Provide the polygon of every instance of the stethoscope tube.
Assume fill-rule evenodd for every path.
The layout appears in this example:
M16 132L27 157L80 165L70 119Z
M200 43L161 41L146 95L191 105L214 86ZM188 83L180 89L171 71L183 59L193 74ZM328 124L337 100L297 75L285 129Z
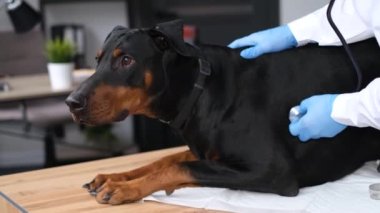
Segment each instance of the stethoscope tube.
M333 21L331 14L332 8L335 2L335 0L331 0L328 6L327 11L327 18L330 25L331 26L341 42L356 72L357 78L357 83L355 91L359 91L361 89L362 77L362 73L359 66L352 53L346 41L341 33Z
M331 0L328 6L326 15L329 23L341 42L353 66L356 73L357 79L357 83L355 91L359 91L361 89L362 77L362 73L359 66L352 53L346 41L341 33L335 24L332 18L331 13L335 0ZM299 106L295 106L290 109L289 114L289 118L290 122L294 122L300 119L305 113L300 111L300 107Z

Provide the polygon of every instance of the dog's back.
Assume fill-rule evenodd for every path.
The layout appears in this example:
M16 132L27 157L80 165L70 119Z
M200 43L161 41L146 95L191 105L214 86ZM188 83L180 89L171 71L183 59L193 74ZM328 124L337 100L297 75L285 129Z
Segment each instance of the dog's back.
M198 48L184 44L182 33L183 27L181 21L173 21L148 29L131 30L121 27L116 27L107 38L102 51L97 55L98 61L97 72L68 97L66 101L76 121L87 124L100 124L121 120L129 114L141 114L167 122L178 131L190 147L190 151L174 154L149 165L135 170L117 174L99 175L91 182L85 185L91 194L96 194L97 202L115 204L135 201L156 191L163 190L170 194L176 189L185 186L202 186L217 187L274 193L287 196L296 196L300 187L317 184L337 179L352 172L366 161L380 158L380 131L370 128L348 128L334 138L313 140L307 143L302 143L288 132L288 113L290 108L309 96L326 93L340 94L353 91L356 85L356 76L342 47L320 47L313 45L276 53L264 55L254 60L244 60L239 55L239 50L232 50L226 47L208 45ZM373 39L351 45L363 72L363 87L380 75L380 49ZM201 65L210 65L212 73L203 81L209 69Z
M254 60L245 60L240 58L237 51L213 47L205 48L206 54L219 71L209 80L207 88L200 100L198 115L199 120L190 124L190 129L185 132L195 152L207 159L210 152L218 153L218 160L235 167L245 170L254 170L258 173L265 173L268 178L279 175L288 170L292 171L300 186L314 185L337 179L352 172L366 161L380 158L380 131L369 128L349 128L334 138L314 140L307 143L302 143L295 137L291 136L288 130L289 121L288 114L290 108L309 96L320 94L338 94L352 92L356 85L356 75L342 47L319 47L315 44L279 53L268 54ZM380 76L380 49L374 39L351 45L353 52L357 58L363 73L363 87L375 78Z

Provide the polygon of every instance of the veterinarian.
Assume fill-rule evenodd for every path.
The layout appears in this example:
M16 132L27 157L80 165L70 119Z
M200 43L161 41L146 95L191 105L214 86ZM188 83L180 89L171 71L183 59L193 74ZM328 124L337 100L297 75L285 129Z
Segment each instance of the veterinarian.
M343 131L347 126L364 127L372 127L380 130L380 77L371 82L368 86L359 92L343 94L325 94L317 95L307 98L300 103L301 112L305 114L299 119L290 123L289 128L290 133L303 141L325 137L333 137ZM255 58L266 53L281 51L290 48L301 46L310 43L317 43L321 46L336 45L341 45L341 43L328 22L326 15L327 5L326 6L312 13L285 25L251 34L236 40L229 44L229 48L247 47L240 52L242 57L248 59ZM375 37L380 47L380 0L336 0L332 12L332 18L347 42L352 43L367 39L371 37Z

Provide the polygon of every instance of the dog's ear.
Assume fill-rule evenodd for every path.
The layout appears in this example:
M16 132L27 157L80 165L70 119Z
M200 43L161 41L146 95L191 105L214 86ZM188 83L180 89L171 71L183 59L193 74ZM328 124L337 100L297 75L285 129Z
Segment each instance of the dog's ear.
M164 37L166 36L160 35L152 35L151 33L152 39L153 37L154 42L158 48L162 51L164 51L169 48L169 44L166 38Z
M119 25L116 26L112 29L111 33L115 31L124 30L128 29L127 28L123 26Z
M163 50L167 49L169 46L173 48L178 53L184 56L190 56L190 53L186 44L183 39L183 22L180 20L173 20L175 21L166 22L159 24L155 27L154 28L149 30L149 34L151 35L155 42L158 47Z
M106 37L104 41L105 42L109 39L111 35L117 33L115 32L119 32L123 30L127 30L127 28L119 25L118 25L114 27L111 31Z

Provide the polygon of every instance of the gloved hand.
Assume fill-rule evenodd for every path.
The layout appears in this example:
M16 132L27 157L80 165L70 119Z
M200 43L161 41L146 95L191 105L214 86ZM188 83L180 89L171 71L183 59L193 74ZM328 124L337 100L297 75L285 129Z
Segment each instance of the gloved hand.
M280 51L297 46L297 42L295 38L287 25L281 26L254 33L236 40L229 44L228 47L233 48L248 47L242 51L240 55L244 58L249 59L255 58L265 53L276 52Z
M321 95L313 96L302 101L300 107L301 114L305 114L301 118L290 123L289 128L290 133L294 136L298 136L301 141L306 141L310 139L317 139L322 137L326 137L330 138L333 137L345 129L347 126L338 123L331 118L331 115L333 103L337 95L331 95L327 94L325 95Z

